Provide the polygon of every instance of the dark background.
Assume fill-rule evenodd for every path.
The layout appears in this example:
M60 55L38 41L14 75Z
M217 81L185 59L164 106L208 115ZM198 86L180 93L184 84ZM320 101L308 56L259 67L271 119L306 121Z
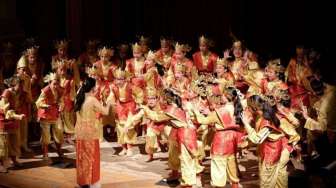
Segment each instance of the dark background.
M29 37L34 37L39 40L43 51L50 55L54 39L67 38L71 40L72 49L75 55L79 53L85 40L95 38L100 39L114 45L122 41L133 42L136 35L144 34L152 37L152 48L156 49L159 45L159 36L164 35L172 36L177 40L185 41L193 46L193 51L197 50L197 37L203 33L216 41L215 49L221 56L223 50L231 45L232 40L229 36L230 29L239 39L244 41L248 48L262 55L282 56L291 54L296 44L304 44L309 47L316 47L323 50L328 49L332 52L335 21L334 17L335 7L326 1L284 0L244 0L195 0L191 1L181 0L0 0L0 40L15 39ZM10 32L5 33L7 28L16 28L16 35ZM16 20L10 22L7 20Z

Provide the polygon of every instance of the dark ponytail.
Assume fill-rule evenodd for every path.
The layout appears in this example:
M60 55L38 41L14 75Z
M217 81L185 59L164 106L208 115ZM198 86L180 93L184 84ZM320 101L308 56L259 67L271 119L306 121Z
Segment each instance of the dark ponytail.
M232 87L228 87L227 89L227 93L231 99L228 99L234 103L234 112L235 120L236 124L241 125L243 125L241 117L242 117L243 107L240 100L236 89Z
M272 122L276 127L279 127L280 125L280 120L277 118L276 113L276 108L275 108L268 103L269 102L264 101L263 107L262 110L263 118L267 120Z
M95 79L94 79L90 77L86 77L86 78L82 84L82 85L77 93L75 100L75 104L74 109L75 112L80 111L83 104L85 100L85 93L89 92L90 91L94 88L96 83Z
M276 107L270 104L260 96L256 95L254 95L248 98L248 105L256 110L258 110L262 111L262 114L263 118L271 122L277 127L281 126L280 125L280 120L277 118L276 113Z

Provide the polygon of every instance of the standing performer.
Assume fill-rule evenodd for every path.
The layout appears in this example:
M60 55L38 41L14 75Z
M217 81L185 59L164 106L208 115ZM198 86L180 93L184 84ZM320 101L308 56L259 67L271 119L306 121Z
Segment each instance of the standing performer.
M107 101L115 101L116 122L116 126L118 141L118 143L122 145L123 150L118 155L123 155L127 154L129 157L133 154L131 149L132 145L136 143L136 137L137 135L135 129L125 129L125 124L128 118L136 113L136 104L133 97L133 93L134 91L131 83L127 82L125 72L120 69L116 69L114 77L115 77L115 81L113 85L111 85L111 92L109 97Z
M68 143L73 144L72 139L74 132L75 121L74 104L75 97L76 93L74 80L73 78L73 74L71 70L66 68L63 64L58 67L58 74L60 77L60 87L63 88L63 92L61 109L60 114L60 121L59 121L62 125L65 134L66 140Z
M313 103L309 110L306 106L302 105L302 112L303 116L306 120L304 128L308 130L307 136L308 146L308 151L310 155L314 152L318 152L317 150L323 148L314 148L314 141L319 137L326 133L329 139L329 142L332 143L335 135L335 130L336 118L335 119L336 112L335 108L336 100L336 86L330 84L324 83L324 84L320 81L316 80L312 80L311 83L312 88L314 91L314 95L319 97L317 101Z
M168 126L166 126L166 122L169 118L164 114L164 110L161 104L161 100L160 100L157 85L155 74L155 69L151 69L150 72L147 72L146 77L147 86L146 87L146 105L142 105L143 110L142 110L135 115L128 119L125 126L128 129L130 129L140 122L139 122L143 117L146 124L146 142L145 149L149 157L147 161L148 162L152 161L153 159L154 152L158 150L160 146L160 137L166 138L167 140L170 130Z
M19 157L21 153L20 148L20 137L19 122L26 116L23 114L18 114L18 109L20 109L19 102L21 100L25 101L25 97L23 89L23 81L16 76L15 76L5 81L9 84L9 88L4 91L1 96L0 105L0 172L7 172L7 170L4 163L8 154L15 167L21 167L22 165L17 161L17 157Z
M28 152L32 152L31 151L28 147L28 122L30 121L31 117L30 118L31 112L32 95L31 82L31 78L28 73L29 70L26 56L23 55L19 60L17 66L17 75L23 82L23 91L25 92L26 96L26 100L21 101L17 101L21 104L19 104L20 108L18 112L21 113L25 114L25 118L23 118L20 122L19 120L20 126L19 125L20 130L20 137L21 147L24 151Z
M308 77L312 76L312 71L309 66L307 58L304 53L304 49L303 46L297 46L296 49L296 57L292 58L291 59L287 67L286 73L287 79L288 82L290 87L289 90L291 95L292 103L292 107L299 110L301 102L306 106L310 105L309 104L309 99L308 88L310 88L310 83Z
M191 80L193 75L194 75L196 70L194 69L192 61L186 57L187 52L188 52L192 49L186 44L182 44L176 43L175 48L175 54L174 52L173 58L171 62L171 66L168 72L167 82L169 83L170 82L175 80L175 79L179 80L182 76L186 76L187 78Z
M76 60L69 57L68 50L69 46L69 42L65 40L60 40L55 43L55 47L57 50L57 54L52 56L51 67L51 68L53 72L57 72L58 66L61 64L59 63L65 64L65 65L67 68L72 70L74 75L74 79L77 87L78 85L79 87L80 79L80 75L78 66Z
M87 69L87 68L91 67L94 63L98 61L97 47L99 43L99 41L95 40L89 40L86 44L86 51L81 54L78 59L78 66L81 77L82 79L85 74Z
M149 37L147 37L141 36L139 39L139 45L141 46L141 50L144 57L146 58L148 54L149 50L150 52L150 46L149 48L150 42L151 42Z
M173 103L167 107L166 112L167 116L171 117L170 122L174 127L169 135L176 138L172 138L177 141L177 145L173 145L173 143L169 145L170 148L168 164L173 171L172 176L176 175L178 169L175 168L179 166L179 170L181 171L181 177L180 182L182 187L191 187L197 184L197 176L198 158L197 137L196 128L191 121L192 121L191 117L182 109L182 98L172 92L171 96L174 99L170 99ZM175 159L177 153L179 157L179 161Z
M172 58L174 51L172 47L172 42L170 39L163 37L161 37L160 40L160 49L155 52L155 60L156 60L158 64L162 65L164 67L165 73L167 72L170 66Z
M110 88L110 84L111 84L114 78L113 79L113 74L115 70L117 67L117 65L110 61L114 53L114 50L111 48L104 47L99 49L98 53L100 58L100 60L94 63L93 67L94 73L94 77L96 80L96 85L97 85L95 89L97 99L103 104L107 104L107 98L111 92ZM108 119L101 115L102 114L97 113L97 118L101 120L99 125L100 129L100 141L105 141L103 132L104 128L105 125L110 124L111 124Z
M129 73L131 76L131 82L133 86L133 87L136 91L135 100L137 104L142 104L144 99L144 93L143 89L145 85L144 76L145 72L146 74L146 69L145 58L143 55L142 47L136 43L132 46L133 54L133 58L130 59L126 61L126 67L125 71Z
M248 99L248 104L250 109L252 109L251 114L245 112L242 119L250 141L256 144L259 144L259 159L260 157L259 167L260 187L264 188L274 187L278 187L283 188L288 187L288 181L287 164L289 160L289 155L292 150L292 146L289 145L289 141L294 140L290 137L293 136L289 131L294 130L292 129L288 130L282 123L279 119L274 107L270 105L270 103L260 97L260 96L254 95ZM253 119L257 119L255 128L251 127L251 123Z
M60 105L63 95L63 91L60 87L60 81L59 76L54 73L50 73L43 79L48 85L42 89L42 91L37 101L36 100L36 104L38 111L38 121L40 122L40 126L42 131L41 140L43 155L44 158L48 158L48 146L51 142L50 128L53 133L52 135L54 139L58 154L61 158L63 155L61 148L62 143L64 138L63 135L63 128L61 123L59 123L59 113L61 109Z
M28 65L28 74L30 75L31 79L31 93L33 102L36 101L39 95L41 89L43 85L43 81L44 65L39 57L38 52L39 47L37 46L33 46L25 50L24 54L27 59Z
M219 85L221 89L234 86L235 82L235 79L233 74L230 70L228 66L228 64L227 60L219 58L218 57L216 64L215 73L216 77L215 82L217 82Z
M244 75L246 74L247 66L246 60L243 56L244 54L242 42L237 40L233 44L232 49L234 57L234 60L230 68L235 78L235 84L236 88L240 90L242 93L246 93L244 92L247 91L248 87L244 80Z
M145 148L147 153L149 157L147 161L149 162L153 160L155 158L153 157L155 150L156 152L159 148L161 143L160 142L160 138L166 138L167 140L170 130L168 126L166 126L167 122L166 122L169 118L164 114L164 110L160 104L160 99L155 88L152 88L148 87L147 90L147 106L144 106L144 114L146 119L148 119L147 123L146 138L146 144Z
M214 97L219 97L217 104L214 104L214 111L206 117L194 110L198 122L204 124L214 124L216 131L212 142L211 149L211 185L218 187L224 187L228 178L231 182L231 186L237 188L239 181L237 169L236 156L238 144L242 142L242 138L243 134L240 130L241 119L240 115L242 112L242 106L236 90L231 87L225 90L226 99L219 90L218 86L214 86L213 93ZM229 101L224 103L227 99Z
M88 77L83 83L76 97L75 110L77 117L76 125L75 129L76 143L76 161L77 183L82 187L100 187L100 158L99 135L99 127L97 127L97 124L96 113L100 113L105 115L109 114L109 110L112 104L108 104L105 108L94 96L95 79Z
M125 69L126 65L126 60L129 59L129 45L127 44L121 44L116 48L118 49L118 53L116 57L118 63L118 67L119 67L123 70Z
M216 66L216 62L218 57L215 53L211 52L209 48L213 46L213 42L203 36L202 35L199 39L199 49L201 50L193 54L193 58L194 64L197 69L199 74L213 74Z

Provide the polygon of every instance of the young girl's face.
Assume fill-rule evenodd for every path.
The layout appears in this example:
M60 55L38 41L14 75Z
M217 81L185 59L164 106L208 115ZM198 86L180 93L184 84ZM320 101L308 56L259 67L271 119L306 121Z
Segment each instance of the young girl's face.
M175 50L175 57L179 60L181 60L185 57L185 53L183 51L179 50Z
M133 51L133 57L137 59L141 58L142 56L142 52L140 51Z

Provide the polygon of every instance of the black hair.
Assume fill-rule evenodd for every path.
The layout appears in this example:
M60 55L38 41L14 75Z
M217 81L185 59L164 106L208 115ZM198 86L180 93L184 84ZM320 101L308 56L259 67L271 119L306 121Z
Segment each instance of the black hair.
M163 66L160 64L156 63L155 65L160 76L163 76L165 74L165 70L164 66Z
M250 107L254 107L260 109L261 109L264 102L264 99L258 95L253 95L249 97L247 101L247 103ZM255 104L255 106L250 106L252 105L251 103Z
M315 78L312 78L310 82L310 85L316 95L320 96L323 95L324 91L324 89L323 82Z
M278 72L277 75L278 79L282 81L285 81L285 73L283 72Z
M167 100L168 101L172 103L174 103L180 108L182 108L182 100L180 96L176 94L170 89L164 89L165 96Z
M269 102L264 101L263 107L262 110L263 113L262 114L263 118L267 120L272 122L276 127L279 127L280 125L280 120L277 118L276 113L276 108L275 108L268 103Z
M240 100L236 89L232 87L228 87L227 90L226 89L228 95L231 96L231 100L234 104L234 112L235 120L236 124L240 125L244 125L242 123L242 118L241 120L243 109L243 107Z
M251 102L252 102L256 105L255 107L262 111L262 114L263 118L267 120L272 122L276 127L279 127L280 125L280 121L277 117L276 114L276 109L275 107L271 105L261 97L257 95L252 95L254 96L249 97L248 101Z
M288 99L280 99L281 106L282 105L285 107L289 108L291 104L291 102L290 98Z
M86 78L83 82L83 83L78 92L76 96L75 102L75 106L74 108L75 112L80 111L83 104L85 100L85 93L89 92L90 91L95 87L96 81L96 80L90 77L86 77Z

